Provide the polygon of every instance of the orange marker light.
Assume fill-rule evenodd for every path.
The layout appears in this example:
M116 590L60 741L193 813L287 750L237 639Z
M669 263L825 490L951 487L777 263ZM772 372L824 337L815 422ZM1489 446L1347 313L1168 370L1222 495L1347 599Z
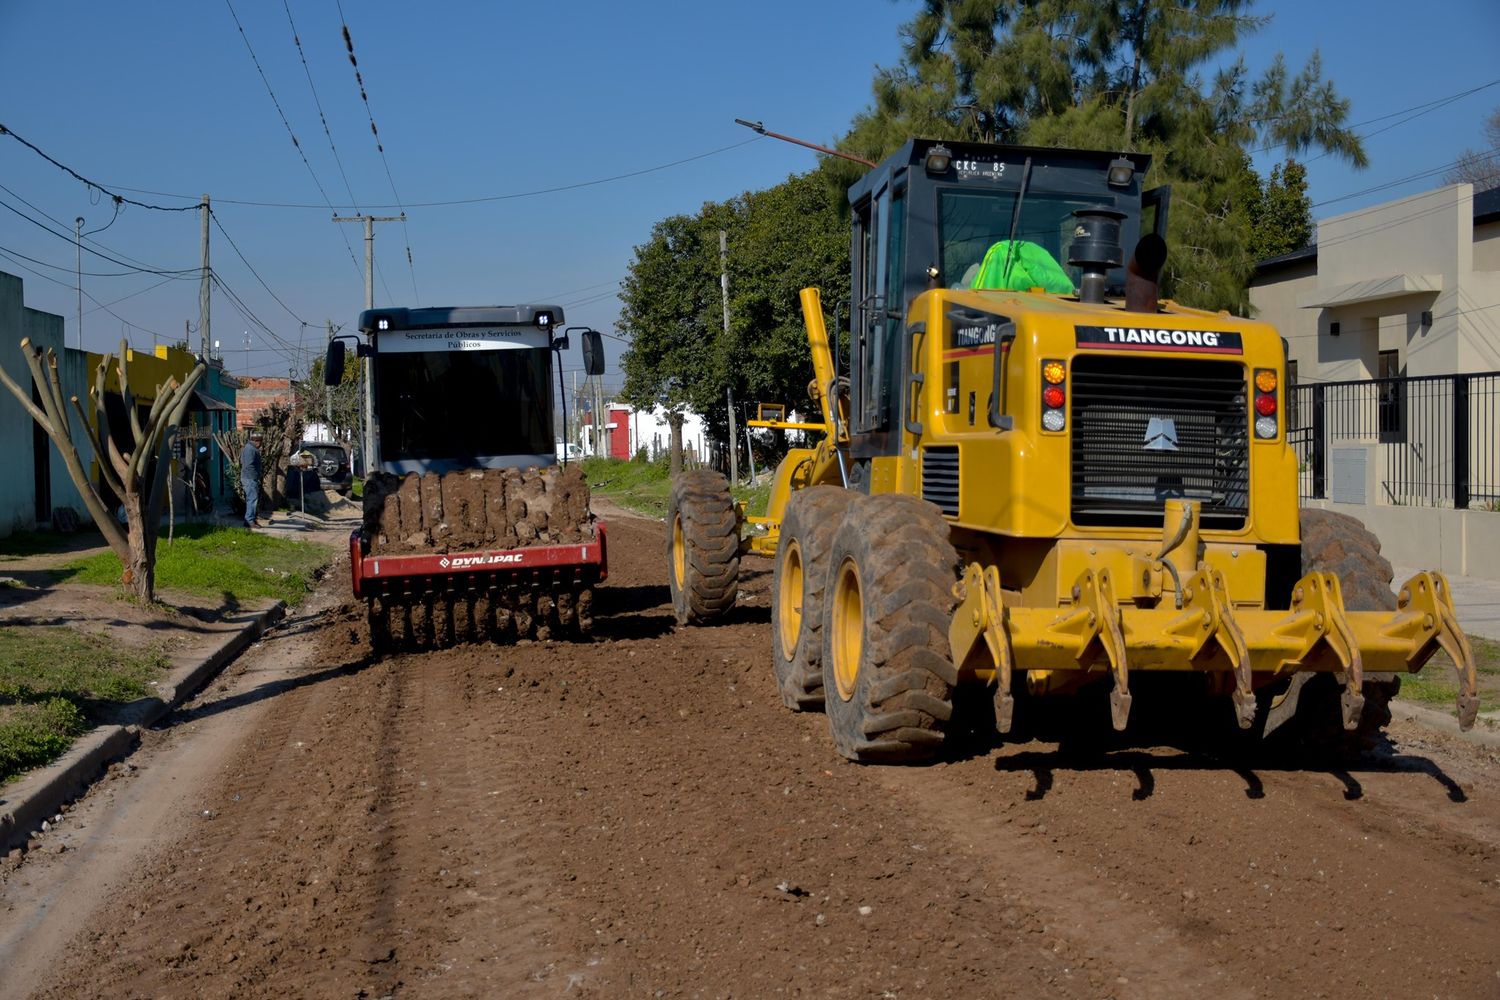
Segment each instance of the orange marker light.
M1065 366L1060 362L1048 362L1043 369L1043 376L1046 382L1056 385L1062 383L1065 377Z
M1255 379L1255 386L1260 392L1267 393L1273 392L1277 387L1277 375L1275 371L1270 369L1261 369L1256 372Z

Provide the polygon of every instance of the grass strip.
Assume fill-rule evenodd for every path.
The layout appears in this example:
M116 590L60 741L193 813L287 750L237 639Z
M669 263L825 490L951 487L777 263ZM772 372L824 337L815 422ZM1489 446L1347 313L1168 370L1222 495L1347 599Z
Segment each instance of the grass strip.
M608 495L613 501L626 509L657 518L665 518L671 490L670 467L667 461L647 462L591 457L582 460L584 471L591 488ZM745 502L749 515L764 515L769 500L770 484L764 483L753 486L736 486L730 491L736 500Z
M329 563L332 552L324 545L247 531L241 528L191 524L177 526L174 539L169 543L163 534L157 546L156 587L219 598L232 607L256 599L277 598L294 607L310 592L319 570ZM119 585L122 564L111 551L66 564L63 568L69 582Z
M0 782L8 781L24 770L44 765L63 753L75 738L95 725L108 721L119 707L149 693L149 682L164 673L168 661L160 649L135 650L122 647L105 636L61 627L0 627Z
M1457 676L1451 660L1445 653L1439 652L1416 674L1400 674L1401 684L1400 697L1413 701L1436 706L1446 706L1449 711L1454 713L1457 690ZM1475 660L1481 711L1487 711L1500 707L1500 642L1482 637L1469 636Z

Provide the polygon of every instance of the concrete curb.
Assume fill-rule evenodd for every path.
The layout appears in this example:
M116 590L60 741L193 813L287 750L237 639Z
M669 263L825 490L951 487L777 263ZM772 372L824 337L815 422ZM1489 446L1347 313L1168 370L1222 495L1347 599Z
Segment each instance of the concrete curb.
M0 853L25 843L44 820L56 814L62 804L74 798L98 777L106 765L130 753L137 745L140 728L149 727L185 701L285 615L285 602L277 601L268 608L240 616L240 627L229 633L206 657L175 664L158 695L139 699L125 707L121 724L101 726L84 735L57 761L16 781L0 798Z
M1490 747L1500 747L1500 731L1491 720L1481 717L1469 732L1461 732L1456 717L1448 713L1397 698L1390 702L1390 709L1393 718L1414 723L1422 727Z

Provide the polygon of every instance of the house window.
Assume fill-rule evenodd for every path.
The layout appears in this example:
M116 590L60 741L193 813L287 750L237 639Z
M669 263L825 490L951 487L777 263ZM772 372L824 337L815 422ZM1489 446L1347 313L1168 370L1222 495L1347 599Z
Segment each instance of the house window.
M1403 440L1406 390L1405 380L1397 350L1378 352L1378 379L1377 386L1379 439L1383 442L1397 442Z

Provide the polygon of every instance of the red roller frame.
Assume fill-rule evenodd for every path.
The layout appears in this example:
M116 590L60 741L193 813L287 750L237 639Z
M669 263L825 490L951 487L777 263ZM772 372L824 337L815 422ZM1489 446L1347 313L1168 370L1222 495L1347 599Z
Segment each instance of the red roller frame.
M403 580L457 577L478 573L493 574L515 571L558 571L573 567L597 567L597 582L607 579L606 524L602 521L594 521L595 539L584 543L532 546L521 548L427 554L372 556L365 553L362 530L351 533L350 544L352 587L355 598L364 597L362 584Z

